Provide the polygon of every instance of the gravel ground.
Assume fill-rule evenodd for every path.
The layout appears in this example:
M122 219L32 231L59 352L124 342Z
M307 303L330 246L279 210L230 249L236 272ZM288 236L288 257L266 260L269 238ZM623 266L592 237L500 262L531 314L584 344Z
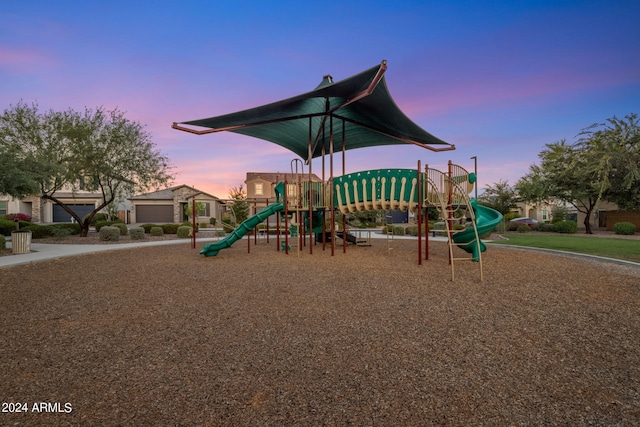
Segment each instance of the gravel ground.
M372 247L349 247L346 255L339 249L333 257L318 244L313 255L276 252L274 242L250 247L239 243L215 257L201 257L188 243L93 254L0 269L0 394L3 404L0 425L149 426L332 426L495 425L628 426L640 424L640 270L632 267L535 252L492 247L484 254L484 282L480 282L478 263L456 262L456 280L452 282L445 243L431 243L430 261L417 265L415 242L396 239L389 250L385 240L374 240ZM28 413L6 413L10 403L27 403Z

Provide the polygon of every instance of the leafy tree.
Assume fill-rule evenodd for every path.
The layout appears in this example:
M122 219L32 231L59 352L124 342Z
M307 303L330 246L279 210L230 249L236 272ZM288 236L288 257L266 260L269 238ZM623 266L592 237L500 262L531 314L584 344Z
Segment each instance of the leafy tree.
M62 112L51 111L40 113L36 104L30 106L21 102L7 110L0 117L0 152L17 154L21 164L32 166L31 172L25 175L24 182L31 193L39 194L42 199L50 200L60 206L81 225L81 236L87 235L90 222L95 214L113 202L118 194L140 192L165 185L172 180L168 159L157 151L143 125L129 120L118 109L111 111L86 109L82 115L70 109ZM64 202L57 197L63 189L72 191L87 190L101 193L102 201L85 219L81 218Z
M623 209L640 208L640 147L637 115L631 114L624 121L616 118L608 119L606 124L595 124L582 131L576 144L569 144L564 140L549 145L539 154L540 164L531 166L529 172L516 185L518 192L525 200L536 201L546 198L556 198L573 205L575 209L585 215L584 225L587 235L592 233L590 220L598 204L605 199L616 203Z
M614 117L601 124L595 124L582 131L577 146L592 153L593 162L587 165L589 172L596 176L601 185L601 195L609 201L615 203L623 210L629 210L640 209L640 128L637 115L631 114L622 119Z
M231 205L231 209L235 218L236 223L239 224L248 218L249 214L249 206L246 200L246 192L243 187L243 185L238 186L240 187L235 187L230 190L229 193L230 198L233 199L233 204Z
M482 204L498 211L503 215L509 213L511 209L516 207L517 196L515 188L509 185L508 181L504 181L500 180L498 183L494 183L494 185L488 185L484 192L478 198L479 202Z
M38 187L36 179L36 174L37 168L32 165L21 150L17 147L5 146L0 146L0 177L0 194L7 194L16 198L21 198L38 192Z
M555 198L571 204L576 210L585 214L585 230L588 235L592 233L590 218L603 193L603 184L588 166L594 162L592 153L580 146L567 144L565 139L555 143L547 144L545 149L539 155L541 165L532 165L528 174L521 178L516 185L519 194L524 200L537 201L547 198Z

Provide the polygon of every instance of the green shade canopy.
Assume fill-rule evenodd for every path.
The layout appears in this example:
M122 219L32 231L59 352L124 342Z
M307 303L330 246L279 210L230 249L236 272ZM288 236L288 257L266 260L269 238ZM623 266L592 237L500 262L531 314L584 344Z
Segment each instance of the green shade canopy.
M403 144L412 144L435 151L452 150L456 147L431 135L408 118L397 106L389 93L383 75L386 70L386 60L379 65L344 80L334 83L331 76L325 76L322 81L313 91L280 101L250 109L210 118L173 123L173 128L193 133L200 134L228 131L270 141L286 148L308 161L325 153L330 153L330 136L333 135L334 150L339 151L343 145L346 150L373 146ZM209 129L194 129L183 125Z

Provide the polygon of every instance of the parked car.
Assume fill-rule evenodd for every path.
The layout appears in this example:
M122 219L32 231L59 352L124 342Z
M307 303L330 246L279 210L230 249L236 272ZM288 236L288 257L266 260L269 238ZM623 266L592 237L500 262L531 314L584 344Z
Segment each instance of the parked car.
M523 217L519 218L516 218L510 221L510 223L521 225L526 225L532 228L537 225L539 221L533 218Z

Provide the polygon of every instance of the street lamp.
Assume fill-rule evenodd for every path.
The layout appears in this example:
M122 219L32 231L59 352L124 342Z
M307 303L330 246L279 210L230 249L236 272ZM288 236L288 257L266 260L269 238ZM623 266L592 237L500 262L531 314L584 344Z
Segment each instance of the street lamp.
M478 185L477 166L477 156L474 156L470 158L474 160L474 173L476 177L475 188L475 197L477 201L478 193Z

